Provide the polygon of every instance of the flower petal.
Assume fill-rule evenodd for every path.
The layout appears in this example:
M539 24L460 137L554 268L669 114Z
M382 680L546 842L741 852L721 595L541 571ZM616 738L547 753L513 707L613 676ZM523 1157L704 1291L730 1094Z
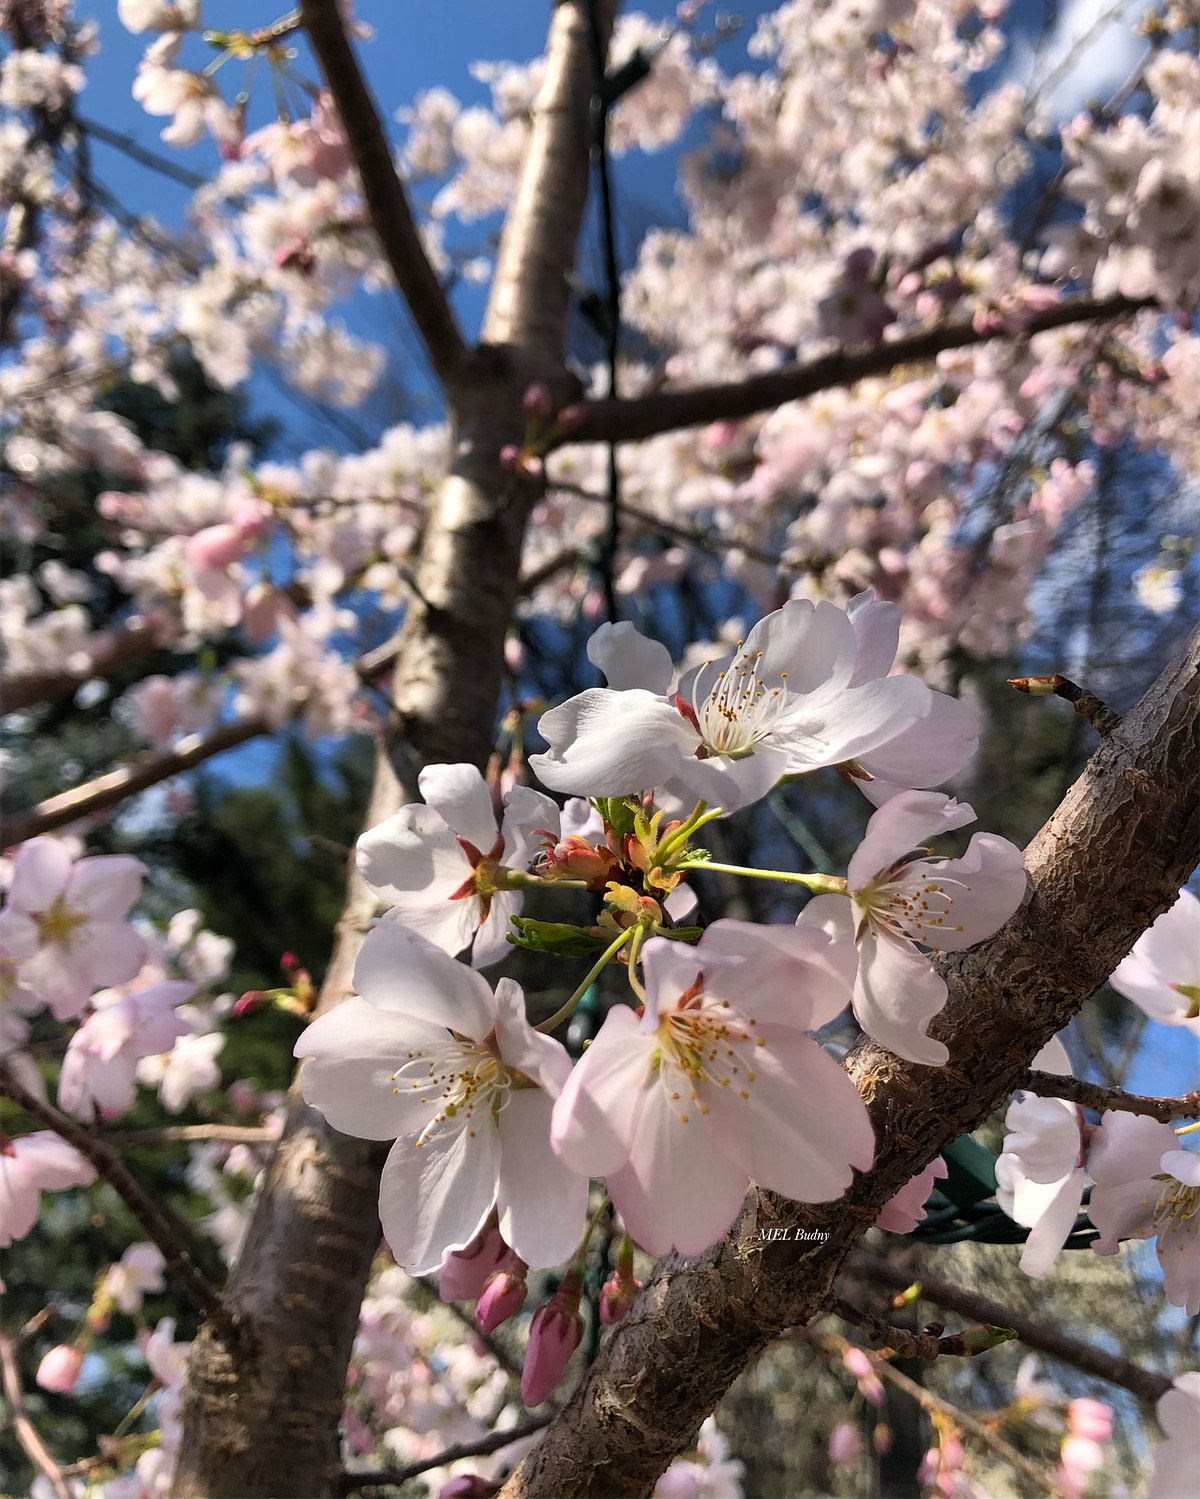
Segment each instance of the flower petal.
M927 1036L928 1023L945 1006L948 988L927 959L906 942L867 931L860 945L858 974L852 1008L861 1027L872 1039L904 1059L930 1066L944 1065L950 1054L944 1044Z
M499 1228L504 1241L533 1269L555 1266L574 1252L581 1238L587 1218L588 1178L571 1170L552 1150L550 1140L553 1100L541 1089L515 1090L499 1114L500 1168L498 1192Z
M532 756L529 763L543 784L553 790L593 797L614 796L654 789L678 771L682 759L693 753L699 741L694 730L672 704L642 689L619 692L592 688L542 715L537 728L550 746L549 752Z
M554 1151L575 1171L602 1177L621 1168L627 1160L637 1131L642 1106L653 1085L651 1060L656 1046L653 1036L645 1034L631 1008L618 1006L609 1011L598 1034L568 1077L553 1110L551 1138Z
M966 888L955 890L951 885L952 905L947 920L939 926L933 944L939 951L958 951L971 946L998 931L1022 904L1027 888L1022 852L1009 841L990 833L975 833L966 852L960 859L949 859L933 866L933 879L940 884L956 881Z
M639 688L663 697L669 692L674 672L671 656L665 645L642 635L631 622L624 621L613 624L602 624L591 636L587 645L587 659L605 675L609 689L619 691Z
M367 934L355 964L353 984L358 994L375 1006L444 1027L475 1040L484 1040L495 1021L495 998L485 978L447 955L442 949L392 919L378 922Z
M960 803L938 791L904 791L886 803L870 817L865 834L848 867L848 884L852 891L863 888L880 873L932 838L975 820L974 810L968 804Z
M464 1249L481 1230L496 1201L496 1186L500 1149L497 1130L486 1122L473 1134L464 1124L435 1132L419 1146L414 1138L398 1139L387 1157L381 1180L379 1207L384 1234L397 1263L411 1275L423 1275L438 1268L449 1251Z
M899 788L935 786L966 768L977 748L980 734L980 714L973 705L931 690L929 713L876 749L856 756L858 762L876 781L855 783L878 806L888 799L875 790L888 782Z
M41 912L46 910L65 889L71 870L71 858L64 844L58 839L40 835L21 844L14 859L9 900L12 908L22 912Z
M483 776L473 763L429 764L419 773L418 786L425 803L439 813L449 827L459 836L468 840L482 853L487 853L495 842L497 834L497 821L491 795Z
M367 884L388 904L402 906L407 912L423 905L436 905L447 900L471 874L471 864L451 828L437 810L423 805L409 805L362 835L357 842L356 857L358 871Z
M890 671L898 648L900 623L900 612L894 603L876 599L873 589L852 597L844 608L854 630L856 649L856 663L850 685L858 685L872 679L886 676Z
M560 1094L571 1072L571 1060L564 1047L551 1037L537 1031L527 1020L524 995L520 985L510 978L502 977L496 983L496 1036L499 1053L505 1064L518 1070L554 1098Z
M126 856L95 856L79 860L72 869L65 890L66 903L72 910L84 913L92 920L116 921L123 917L139 896L146 867L140 860Z
M475 933L471 956L471 966L477 969L487 967L510 955L513 949L507 938L514 930L510 919L519 914L523 906L523 894L519 891L501 891L492 896L488 915ZM456 903L478 911L478 902L471 900Z
M852 942L833 942L818 925L763 925L721 918L706 929L696 951L743 957L758 964L754 977L738 974L728 998L750 1017L806 1030L820 1027L840 1014L851 1002L857 966L857 952ZM831 897L850 911L852 903L843 897ZM759 980L757 975L763 964L770 965Z

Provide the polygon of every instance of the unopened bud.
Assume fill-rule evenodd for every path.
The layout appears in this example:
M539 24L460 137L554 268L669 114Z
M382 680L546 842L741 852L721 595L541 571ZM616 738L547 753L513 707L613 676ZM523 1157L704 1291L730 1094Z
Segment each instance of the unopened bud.
M478 1300L476 1308L476 1322L482 1332L488 1334L517 1312L523 1305L527 1294L526 1275L526 1266L518 1261L518 1268L500 1270L490 1276Z
M547 420L553 414L553 399L547 386L541 382L534 382L526 389L523 399L523 410L527 417L539 420Z
M42 1388L55 1393L64 1394L72 1393L77 1383L84 1356L83 1348L73 1345L58 1345L47 1352L40 1362L35 1377L36 1383Z
M550 1302L538 1308L533 1316L523 1366L521 1385L522 1400L527 1407L535 1407L547 1398L564 1374L572 1354L582 1338L583 1322L578 1310L583 1277L574 1266L568 1273Z

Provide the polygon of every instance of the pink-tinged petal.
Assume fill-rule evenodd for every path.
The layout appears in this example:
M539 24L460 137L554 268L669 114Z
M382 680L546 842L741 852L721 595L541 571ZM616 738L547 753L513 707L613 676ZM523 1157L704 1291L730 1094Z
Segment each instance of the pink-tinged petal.
M496 1011L493 992L484 977L447 955L441 948L397 922L386 919L377 923L366 936L355 964L353 983L356 992L375 1006L449 1029L475 1040L484 1040L494 1024Z
M859 1025L873 1040L904 1059L930 1066L943 1066L950 1055L944 1043L926 1036L928 1025L946 1004L947 992L945 983L933 969L928 959L908 944L867 931L860 945L858 974L852 1006Z
M12 1143L22 1163L34 1175L42 1190L62 1190L74 1186L90 1184L96 1177L96 1168L78 1152L51 1131L39 1131L16 1139Z
M1099 1232L1091 1247L1095 1253L1106 1257L1117 1253L1124 1239L1152 1237L1154 1231L1153 1220L1158 1198L1158 1184L1145 1179L1101 1188L1094 1187L1087 1209L1090 1220Z
M447 901L471 874L471 862L440 813L427 806L409 805L358 839L356 857L358 871L367 884L388 904L403 905L408 912L419 906L436 906Z
M688 1124L681 1123L676 1107L658 1087L649 1093L639 1126L636 1151L626 1168L606 1175L606 1187L631 1236L650 1254L665 1254L673 1248L684 1254L697 1254L722 1238L735 1219L743 1203L748 1185L746 1170L723 1154L714 1115L688 1114Z
M1081 1147L1079 1116L1075 1105L1065 1100L1026 1095L1013 1100L1006 1114L1006 1135L1002 1149L1019 1157L1024 1174L1032 1181L1039 1183L1057 1183L1075 1167Z
M966 767L977 750L981 727L979 711L972 705L932 690L929 714L878 748L856 757L860 766L877 780L873 782L856 782L870 800L880 806L886 799L875 794L875 788L881 781L902 787L926 787L940 784Z
M1036 1278L1045 1273L1058 1257L1073 1229L1080 1210L1084 1185L1084 1173L1080 1170L1075 1170L1061 1182L1049 1197L1031 1230L1019 1260L1019 1266L1026 1275Z
M505 1064L518 1070L544 1090L552 1100L560 1094L571 1072L571 1060L564 1047L552 1038L535 1030L527 1019L523 992L519 984L508 978L500 978L496 986L496 1034L499 1053Z
M134 1056L123 1054L105 1061L78 1048L69 1047L64 1057L60 1074L57 1094L59 1107L91 1123L98 1113L103 1119L110 1120L120 1117L132 1103L135 1090L135 1076L137 1060Z
M771 965L762 978L737 976L731 998L745 1013L759 1021L789 1025L802 1030L819 1028L842 1012L851 1003L857 966L857 954L852 942L831 942L826 932L816 925L762 925L723 918L707 928L696 951L744 957L760 966ZM839 897L848 911L851 902Z
M550 1131L553 1102L540 1088L513 1091L499 1114L500 1168L497 1203L501 1236L531 1268L546 1268L560 1263L576 1250L587 1219L588 1178L571 1170L551 1149Z
M97 1010L86 1019L71 1039L70 1046L83 1049L102 1060L108 1061L133 1040L137 1023L137 1007L128 996Z
M0 912L0 956L13 959L23 959L32 956L37 950L40 940L39 929L32 919L10 905Z
M603 624L591 635L586 648L589 661L603 673L611 690L642 689L663 697L669 692L674 672L670 653L661 642L643 636L631 623L625 621L614 624Z
M925 1204L933 1188L934 1181L948 1176L948 1169L942 1157L937 1156L926 1168L907 1183L883 1207L875 1220L875 1226L894 1233L908 1234L926 1217Z
M705 1091L722 1134L723 1146L757 1183L799 1202L823 1202L837 1199L852 1182L852 1165L866 1171L874 1161L874 1133L861 1095L838 1063L812 1040L783 1027L763 1026L764 1045L754 1052L753 1081L746 1080L745 1099L735 1086Z
M770 682L785 673L788 691L798 694L808 694L829 686L848 687L855 669L857 652L856 632L845 611L826 601L790 600L780 609L760 620L751 631L739 655L755 656L762 651L755 675Z
M549 752L532 756L529 763L541 782L552 790L596 797L612 796L654 789L678 772L682 758L694 754L699 737L675 707L659 696L640 690L614 692L603 689L589 689L542 715L537 729L550 746Z
M43 836L29 840L20 845L14 860L9 898L10 907L21 912L42 912L49 908L65 889L70 874L72 861L63 843L55 838Z
M49 1006L55 1018L62 1020L76 1016L85 1005L93 987L79 971L68 953L58 946L44 946L33 957L22 961L19 972L20 982L38 996L39 1000Z
M787 754L789 774L853 760L886 743L928 712L930 689L913 677L891 677L848 689L828 686L801 699L787 714L781 717L772 733L772 744Z
M1156 1250L1164 1278L1164 1292L1169 1303L1184 1310L1187 1315L1194 1316L1200 1312L1200 1228L1194 1214L1185 1220L1175 1215L1158 1229Z
M664 908L675 924L687 924L697 909L699 902L695 891L687 884L679 884L669 893L664 903Z
M490 792L482 775L474 765L466 763L428 765L419 773L418 786L425 803L439 813L449 827L459 836L469 841L482 853L487 853L495 842L497 834L497 820Z
M118 922L138 898L147 867L139 860L126 856L96 856L80 860L72 869L66 885L65 897L68 907L74 911L86 913L91 921Z
M196 986L189 981L168 981L130 996L134 1003L137 1014L133 1048L137 1056L158 1055L170 1049L178 1037L187 1032L187 1022L176 1013L175 1007L189 998Z
M39 1203L39 1189L19 1162L10 1156L0 1153L0 1247L7 1248L12 1242L28 1233L36 1220Z
M1160 1397L1155 1410L1160 1424L1168 1439L1159 1445L1154 1454L1154 1466L1145 1499L1178 1499L1192 1491L1200 1464L1200 1372L1192 1371L1176 1377L1173 1388Z
M1164 1152L1178 1148L1178 1139L1169 1125L1146 1117L1111 1110L1104 1113L1099 1130L1092 1138L1088 1161L1089 1174L1098 1185L1118 1184L1153 1177L1161 1168L1161 1159Z
M102 919L90 921L73 934L68 956L79 972L85 976L89 989L101 985L108 986L126 983L136 977L146 959L147 947L144 939L125 921Z
M495 1204L500 1147L496 1129L483 1120L474 1134L464 1124L435 1132L419 1145L414 1138L398 1139L389 1154L382 1173L379 1206L384 1235L398 1264L413 1276L435 1271L449 1252L466 1248L482 1228Z
M513 948L506 938L515 931L510 919L523 909L523 894L518 891L501 891L492 897L488 916L475 933L471 956L471 966L477 969L487 967L510 955ZM477 902L464 901L459 904L477 906Z
M932 938L932 945L943 951L960 951L998 932L1020 906L1025 897L1027 882L1021 850L1007 840L990 833L975 833L963 858L946 860L933 867L932 879L945 887L952 898L950 910ZM955 888L951 881L959 882L961 888Z
M703 953L687 944L664 938L652 938L644 944L641 952L645 987L645 1002L642 1029L649 1034L656 1030L659 1015L675 1008L678 999L702 978L706 993L720 993L723 985L730 987L737 983L735 977L744 965L744 959L711 951Z
M813 896L807 902L796 919L796 925L810 925L823 931L833 940L839 942L853 942L856 928L855 908L848 897L835 893Z
M906 791L888 801L873 814L868 823L865 835L848 866L848 886L853 891L865 887L881 872L926 843L929 839L974 821L975 812L968 804L960 803L940 792L928 791Z
M653 1036L643 1033L632 1010L621 1005L609 1011L596 1038L572 1071L554 1107L551 1132L553 1149L570 1167L581 1174L605 1176L625 1165L637 1133L642 1106L654 1085L651 1063L656 1046Z
M900 613L895 604L876 599L872 589L849 599L845 609L854 631L856 647L855 669L849 685L855 686L872 679L885 676L890 672L899 644Z
M1161 1158L1160 1165L1162 1171L1169 1173L1187 1187L1200 1187L1200 1154L1180 1149L1172 1149L1165 1152Z

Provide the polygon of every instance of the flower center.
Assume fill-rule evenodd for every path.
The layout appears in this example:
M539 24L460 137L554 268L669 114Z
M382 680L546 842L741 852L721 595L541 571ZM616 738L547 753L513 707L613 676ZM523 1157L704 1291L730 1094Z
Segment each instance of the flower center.
M1200 1211L1200 1186L1190 1186L1167 1174L1163 1174L1158 1177L1163 1183L1153 1217L1153 1231L1155 1238L1171 1232L1182 1233L1190 1228L1194 1233L1200 1225L1193 1222Z
M86 914L73 911L67 906L64 895L60 894L46 911L35 914L34 918L39 928L43 941L70 949L75 931L88 922Z
M892 866L874 881L852 894L867 921L893 935L906 935L936 950L940 933L947 931L963 931L963 926L950 920L955 896L971 890L971 885L949 877L929 878L939 874L937 865L915 861Z
M763 653L740 652L718 676L707 697L697 703L693 695L692 713L683 713L695 723L703 743L704 757L717 754L740 758L753 754L757 743L767 736L787 699L786 673L780 673L780 686L770 687L758 676L758 665Z
M1187 1002L1187 1009L1185 1013L1185 1018L1190 1019L1200 1018L1200 985L1173 982L1168 984L1169 988L1180 994Z
M654 1059L660 1082L683 1123L689 1123L688 1105L695 1105L702 1116L710 1112L699 1091L706 1085L722 1088L734 1087L741 1098L748 1099L755 1080L754 1052L765 1040L752 1034L756 1022L732 1012L727 1001L721 1001L718 1008L680 1008L660 1016L657 1049Z
M474 1138L476 1132L471 1123L479 1113L494 1119L504 1107L514 1088L529 1085L523 1074L507 1067L487 1044L453 1041L431 1053L420 1050L408 1052L406 1059L392 1075L395 1093L416 1091L422 1104L430 1104L436 1111L415 1142L418 1147L425 1143L438 1126L454 1120Z

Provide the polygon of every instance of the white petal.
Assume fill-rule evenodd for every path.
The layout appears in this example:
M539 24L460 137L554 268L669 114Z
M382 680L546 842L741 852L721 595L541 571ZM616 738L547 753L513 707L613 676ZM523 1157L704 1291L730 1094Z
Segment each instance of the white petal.
M487 980L430 942L396 922L382 920L367 933L354 968L353 983L355 990L372 1004L450 1029L478 1041L485 1038L495 1021L495 1000Z
M790 600L785 605L756 624L740 653L754 657L760 650L763 654L755 674L771 685L785 672L788 691L805 695L831 683L847 687L854 671L857 649L855 631L845 612L827 601Z
M513 949L507 938L515 930L510 919L519 914L523 906L523 894L519 891L501 891L492 896L487 917L475 933L470 965L477 969L487 967L510 955ZM478 913L478 901L467 900L458 904L470 906Z
M473 1135L465 1125L438 1131L419 1146L414 1139L398 1139L387 1157L381 1180L379 1206L384 1235L398 1264L411 1275L426 1274L438 1268L449 1251L464 1249L479 1232L495 1204L499 1148L498 1132L486 1121Z
M421 1095L407 1080L395 1080L393 1075L405 1058L403 1052L373 1058L315 1059L307 1061L301 1070L301 1090L306 1103L319 1110L334 1128L349 1136L371 1140L390 1140L419 1133L435 1114L440 1096Z
M1066 1100L1025 1095L1014 1100L1006 1114L1006 1134L1002 1150L1019 1158L1023 1174L1034 1182L1042 1184L1061 1181L1074 1167L1080 1153L1081 1143L1078 1113L1075 1106Z
M14 909L26 912L41 912L46 910L65 889L71 868L71 860L65 846L59 839L41 835L21 844L14 860L10 890L10 902Z
M436 905L448 899L470 875L473 866L439 811L422 805L410 805L360 836L356 854L358 873L385 902L410 909L420 905Z
M1028 887L1021 850L1007 840L990 833L975 833L963 858L946 860L933 866L932 878L939 883L958 880L964 888L949 887L952 904L943 924L939 926L931 941L940 951L960 951L998 932L1021 905Z
M481 905L474 895L455 900L444 899L432 904L413 899L402 900L385 912L378 925L397 925L408 930L436 946L449 956L457 956L472 944L479 929Z
M860 945L858 974L852 1008L861 1027L872 1039L904 1059L931 1066L942 1066L950 1057L946 1045L925 1035L929 1022L944 1006L948 995L945 983L933 969L929 960L906 943L867 932Z
M604 674L610 689L620 691L638 688L662 696L668 693L673 678L673 666L670 654L665 645L642 635L631 623L623 621L615 624L602 624L591 636L587 645L587 658Z
M879 780L903 787L926 787L940 784L966 767L977 749L980 733L980 715L974 706L932 690L929 714L878 748L855 757L862 768L876 778L876 782L855 782L879 806L881 800L873 794L873 787Z
M552 799L528 786L517 785L505 795L502 828L504 847L504 862L509 868L525 869L541 850L544 843L543 832L557 837L560 826L560 813L557 805Z
M499 1115L500 1171L498 1194L499 1228L504 1241L532 1268L544 1268L559 1264L576 1250L587 1220L588 1177L575 1173L553 1152L550 1142L552 1099L539 1089L513 1091Z
M886 676L891 669L899 643L900 613L895 604L876 599L873 590L868 590L848 600L845 611L854 629L856 645L856 665L850 685L858 685L874 678Z
M654 789L678 771L681 759L694 752L698 742L696 733L675 707L654 694L638 690L619 692L591 688L541 716L537 729L550 746L549 752L532 756L529 763L544 785L558 791L592 797L614 796Z
M467 840L483 854L488 853L495 842L497 834L497 821L491 796L483 776L474 765L468 763L427 765L420 773L417 785L427 805L434 808L457 835Z
M876 680L855 688L830 686L804 697L779 720L771 736L771 743L787 753L789 774L855 759L889 741L928 712L929 689L913 677L895 677Z
M1031 1067L1036 1070L1041 1070L1068 1077L1073 1075L1072 1065L1065 1046L1058 1036L1051 1038L1032 1060Z
M652 1036L644 1035L632 1010L622 1005L610 1010L598 1034L571 1073L554 1107L551 1134L553 1149L574 1171L603 1177L625 1165L636 1134L642 1105L653 1084L651 1060L656 1044Z
M802 1030L818 1028L839 1015L851 1002L857 966L857 952L852 942L833 942L818 925L763 925L722 918L707 928L696 951L743 957L765 967L761 975L736 975L731 992L722 994L746 1014L758 1020L789 1025ZM841 897L832 897L849 910L850 901Z
M559 1095L571 1072L571 1060L564 1047L557 1041L533 1028L527 1020L523 990L515 981L506 977L498 980L496 987L496 1034L499 1053L503 1061L532 1080L553 1099Z
M865 834L848 867L848 883L851 890L861 889L878 874L917 848L923 847L928 839L974 821L974 808L934 791L906 791L888 801L870 817Z
M808 900L796 919L796 925L811 925L823 931L835 941L853 941L856 925L855 907L850 899L837 893L813 896Z

